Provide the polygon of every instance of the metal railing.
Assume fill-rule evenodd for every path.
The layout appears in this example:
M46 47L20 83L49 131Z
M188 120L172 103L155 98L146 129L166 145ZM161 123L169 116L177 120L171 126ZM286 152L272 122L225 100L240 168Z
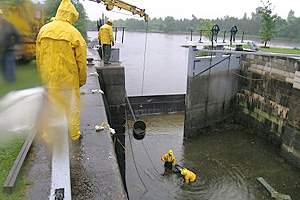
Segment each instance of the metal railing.
M239 31L237 27L238 26L233 26L229 31L227 30L220 30L219 26L218 25L214 25L210 30L206 29L197 30L191 29L190 30L190 40L193 41L194 32L198 32L199 34L199 38L198 42L201 43L203 43L203 39L204 35L209 35L210 38L208 39L213 43L215 40L216 44L220 38L222 39L222 43L226 43L226 38L229 38L230 45L236 41L237 33L241 32L241 43L244 43L244 38L245 32L243 31Z

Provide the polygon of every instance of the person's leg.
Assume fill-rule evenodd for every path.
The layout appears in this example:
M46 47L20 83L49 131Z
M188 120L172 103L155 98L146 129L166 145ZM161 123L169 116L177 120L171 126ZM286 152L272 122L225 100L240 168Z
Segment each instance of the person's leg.
M105 63L106 61L106 46L104 43L102 46L102 54L103 52L102 59Z
M3 56L4 62L4 77L7 81L12 82L14 82L16 78L16 72L15 68L16 68L14 52L12 51L8 51L4 53L4 58Z
M107 61L109 62L110 61L111 53L111 45L108 45L107 50L108 54L107 52Z
M79 140L81 136L80 127L80 89L73 89L72 92L71 96L71 100L69 106L67 110L67 113L69 132L72 140L75 141Z
M104 63L107 64L109 60L108 57L108 47L107 49L108 45L104 44L103 47L103 55L104 53L103 57Z
M3 77L5 76L5 72L4 63L4 58L3 60L4 55L1 55L0 58L0 63L1 73Z

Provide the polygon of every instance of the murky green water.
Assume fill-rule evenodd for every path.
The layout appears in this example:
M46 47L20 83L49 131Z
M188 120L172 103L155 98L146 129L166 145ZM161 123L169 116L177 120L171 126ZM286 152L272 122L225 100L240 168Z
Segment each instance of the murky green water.
M239 126L231 125L204 135L201 135L195 139L183 141L183 115L167 115L163 116L152 116L144 118L148 125L147 136L143 141L132 140L133 153L136 164L135 168L129 142L127 137L126 165L126 175L128 191L131 200L142 199L165 200L170 199L191 200L195 199L212 200L252 200L271 199L263 187L256 181L256 177L263 176L271 186L273 186L279 192L291 195L293 199L300 199L300 170L293 167L286 163L278 154L277 150L272 147L269 143L258 137L249 130ZM184 185L180 177L174 174L168 177L164 177L159 174L163 172L163 164L160 160L160 155L169 149L173 149L177 157L179 163L193 170L198 174L198 178L197 182L190 185Z

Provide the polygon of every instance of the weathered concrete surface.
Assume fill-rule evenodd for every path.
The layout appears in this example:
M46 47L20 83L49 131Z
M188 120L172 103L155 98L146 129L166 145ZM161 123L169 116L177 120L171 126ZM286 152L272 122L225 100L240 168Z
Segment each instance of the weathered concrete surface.
M92 89L100 89L98 78L96 75L89 75L96 71L94 66L88 66L88 76L87 83L81 90L81 129L83 137L79 148L74 147L72 150L73 154L71 160L71 171L72 193L73 199L93 199L97 200L102 199L108 200L115 199L127 199L123 186L121 177L115 153L112 139L109 131L105 130L100 132L96 132L94 127L102 122L107 122L105 109L101 94L91 92ZM98 53L90 51L88 57L95 57Z
M134 111L136 115L143 115L164 114L169 114L173 113L184 112L185 110L185 95L183 94L177 94L173 95L166 95L144 96L135 96L129 97L130 102Z
M117 155L118 164L120 169L124 186L126 189L125 172L125 127L126 119L125 115L126 105L125 99L126 95L125 84L125 74L124 67L122 67L120 63L115 62L110 65L103 66L102 63L97 66L97 71L99 75L99 80L101 87L104 92L103 98L105 102L106 111L110 125L116 130L116 134L113 137L115 150Z
M51 179L51 155L47 152L49 152L43 140L38 136L36 136L35 140L32 146L24 167L27 172L27 179L30 184L26 193L26 199L34 200L47 199L48 199L50 193Z
M252 128L263 130L264 136L280 147L283 156L294 163L296 166L300 167L300 118L299 114L300 110L300 91L297 87L298 81L298 75L300 68L300 61L294 58L273 56L261 56L247 55L242 58L242 72L248 79L241 78L239 81L240 90L237 96L238 111L236 117L236 121Z
M187 91L185 103L186 106L185 125L184 133L187 138L205 131L205 129L218 124L231 118L233 106L233 100L235 95L238 90L238 78L233 74L239 67L238 62L240 55L234 55L230 56L226 55L218 54L211 57L197 57L197 53L190 47L189 52L188 74ZM217 63L220 63L217 66L206 71L205 70Z
M206 127L215 126L228 119L244 125L252 129L258 129L262 136L268 139L280 148L283 156L300 168L300 118L299 114L300 110L300 58L273 54L256 55L247 53L241 55L240 63L236 68L236 61L233 68L226 62L201 74L202 71L206 68L221 60L230 53L217 52L210 62L207 57L201 58L196 57L197 52L190 47L189 54L188 79L186 101L185 136L190 136L204 132ZM238 52L233 53L238 55Z

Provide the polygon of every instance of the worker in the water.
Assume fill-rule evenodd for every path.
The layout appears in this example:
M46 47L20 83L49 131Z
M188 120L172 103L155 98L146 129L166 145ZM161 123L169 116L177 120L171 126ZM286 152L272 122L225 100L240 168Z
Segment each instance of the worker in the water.
M185 168L182 168L181 170L181 174L183 178L185 183L190 183L195 182L197 177L195 173Z
M176 158L172 150L169 150L168 153L164 154L161 158L161 160L165 162L164 164L164 168L165 170L163 175L167 175L172 173L173 166L176 164Z
M106 23L102 26L100 27L98 36L99 42L102 46L102 50L103 54L102 57L104 61L105 62L103 63L107 65L112 63L109 62L111 55L111 46L114 46L114 39L113 35L112 24L113 24L112 19L108 19Z

